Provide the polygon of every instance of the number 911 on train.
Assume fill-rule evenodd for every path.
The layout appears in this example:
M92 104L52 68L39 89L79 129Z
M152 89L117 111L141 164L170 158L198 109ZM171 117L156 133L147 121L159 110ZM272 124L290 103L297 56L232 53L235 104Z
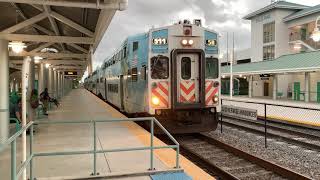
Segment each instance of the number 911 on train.
M154 116L172 133L190 133L211 131L216 129L218 120L218 114L221 110L220 97L220 64L218 58L218 33L212 30L202 27L200 20L195 20L193 24L189 20L184 20L169 26L157 28L152 28L148 32L127 37L126 39L114 54L106 59L100 67L85 79L85 88L97 95L102 99L115 106L121 111L133 116Z

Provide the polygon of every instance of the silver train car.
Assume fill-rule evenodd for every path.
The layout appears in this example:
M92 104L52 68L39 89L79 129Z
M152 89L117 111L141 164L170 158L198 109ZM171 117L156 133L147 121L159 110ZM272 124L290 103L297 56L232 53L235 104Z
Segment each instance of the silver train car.
M90 91L127 114L135 116L155 116L171 133L190 133L210 131L216 129L218 120L218 114L221 110L220 97L220 64L218 58L218 33L212 30L202 27L200 20L196 20L192 23L187 20L165 27L150 29L148 32L128 37L114 55L106 59L100 67L85 79L84 86Z

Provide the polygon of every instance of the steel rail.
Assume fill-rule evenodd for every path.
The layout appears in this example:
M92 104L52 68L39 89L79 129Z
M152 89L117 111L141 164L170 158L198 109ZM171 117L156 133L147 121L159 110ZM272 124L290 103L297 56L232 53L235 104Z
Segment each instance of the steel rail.
M309 134L307 133L296 130L292 130L284 128L285 127L280 127L273 125L267 124L267 126L268 128L280 131L283 131L287 133L290 133L303 136L310 137L308 138L320 139L320 135ZM239 122L243 122L249 124L253 124L257 126L264 127L264 125L262 121L255 121L243 119L231 117L223 116L226 117L228 119L230 119L235 120ZM288 124L286 124L282 126L295 127ZM302 129L304 129L304 127L299 127ZM314 129L313 131L318 131ZM319 133L320 133L320 132L318 129ZM273 121L272 123L274 123ZM307 129L306 127L305 129Z
M267 132L267 136L273 138L280 139L285 141L296 145L303 146L304 148L311 149L316 151L320 151L320 146L315 144L312 144L310 143L297 140L287 137L276 134L275 133ZM227 121L223 121L223 124L229 126L246 130L247 131L255 133L261 135L265 135L265 131L260 130L256 129L255 129L241 125L233 123Z
M224 143L215 139L202 134L196 134L196 137L205 141L210 144L217 146L235 155L245 159L262 167L268 170L278 174L286 178L293 179L307 180L311 180L312 179L308 177L284 167L271 162L258 157L250 154L234 147Z
M186 147L185 146L180 144L180 147L182 154L185 154L193 159L194 159L193 162L196 161L200 164L206 167L210 173L217 174L218 177L222 179L231 180L238 180L240 179L230 173L226 171L220 167L216 165L199 155L195 153L190 149Z

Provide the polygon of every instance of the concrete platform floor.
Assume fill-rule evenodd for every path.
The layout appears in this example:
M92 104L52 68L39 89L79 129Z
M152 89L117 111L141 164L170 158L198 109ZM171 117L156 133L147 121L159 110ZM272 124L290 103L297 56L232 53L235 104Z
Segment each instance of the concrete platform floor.
M34 152L70 151L81 150L91 150L93 147L93 130L90 124L66 124L62 125L37 125L34 137ZM48 117L42 120L56 121L57 120L93 120L96 118L110 119L114 117L90 95L84 89L79 89L73 91L62 99L60 107L50 111ZM36 157L34 161L34 177L40 177L69 176L89 176L93 171L93 160L92 155L74 155L70 156ZM106 153L98 155L97 162L97 169L100 174L106 174L112 172L139 171L144 171L148 170L150 156L148 151L136 151L133 152ZM122 123L99 123L97 126L97 148L102 149L140 147L144 146L136 137L132 135ZM8 148L5 153L0 153L0 172L1 180L10 179L10 149ZM156 156L154 159L156 169L165 169L167 168ZM19 153L21 150L21 141L19 139L17 147ZM17 162L21 162L21 156L18 154ZM151 179L148 177L134 177L140 179Z
M93 129L92 125L86 124L57 124L45 125L37 125L34 137L34 153L44 152L90 150L93 148ZM75 120L79 121L81 120L85 121L99 119L126 118L126 117L96 97L85 89L77 89L72 91L61 100L61 106L53 109L49 111L49 116L39 119L51 121L66 120L70 121ZM97 123L97 149L103 149L124 148L149 146L150 140L149 133L134 123ZM71 155L71 156L37 157L34 160L34 177L38 177L87 176L93 172L93 155ZM150 160L150 151L136 151L132 152L105 153L97 155L97 171L101 174L128 172L141 172L149 170ZM163 150L155 150L154 163L156 170L166 170L175 166L175 151L171 149L165 149ZM194 179L204 179L209 180L213 178L181 155L180 160L181 166L185 171L189 175ZM8 147L5 152L0 153L0 180L10 179L10 147ZM17 165L21 160L21 139L19 139L17 145ZM120 179L141 180L149 180L150 176L141 176L137 177L129 177ZM155 137L155 146L162 146L166 145ZM29 147L29 139L26 146Z

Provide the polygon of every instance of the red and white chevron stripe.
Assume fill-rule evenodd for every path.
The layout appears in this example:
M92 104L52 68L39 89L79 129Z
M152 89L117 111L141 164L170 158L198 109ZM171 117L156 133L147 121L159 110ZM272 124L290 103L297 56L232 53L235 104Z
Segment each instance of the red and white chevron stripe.
M214 82L212 81L206 81L205 86L205 102L206 106L214 105L213 99L216 94L218 93L219 89L219 87L215 87L213 86Z
M191 103L195 102L196 98L195 97L195 82L191 81L181 81L180 84L180 102L185 103Z
M152 97L156 97L159 98L160 102L160 104L155 107L165 108L169 107L169 85L168 81L160 81L162 82L157 82L155 87L152 88Z

